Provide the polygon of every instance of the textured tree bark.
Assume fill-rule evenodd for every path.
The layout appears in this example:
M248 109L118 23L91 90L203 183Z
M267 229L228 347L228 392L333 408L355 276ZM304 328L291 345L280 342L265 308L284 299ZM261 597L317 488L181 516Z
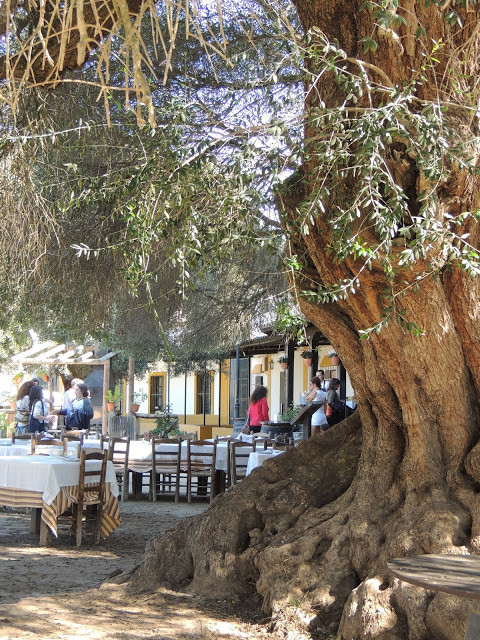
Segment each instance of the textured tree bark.
M363 438L360 461L352 482L338 484L338 494L315 482L306 486L299 478L307 467L320 480L343 464L322 449L333 442L346 468L345 449L352 443L351 422L346 422L292 454L253 475L238 488L220 497L206 514L178 528L151 544L143 566L132 578L131 587L165 581L189 583L192 589L212 590L222 594L254 588L263 596L265 611L271 611L280 628L294 612L310 626L336 631L344 638L461 640L464 633L469 603L450 596L429 593L391 578L386 565L389 558L420 553L478 553L480 542L479 502L480 464L478 393L480 389L479 282L456 269L422 281L419 292L407 291L401 301L409 317L426 332L417 339L393 322L368 341L359 341L358 331L372 325L382 313L382 295L387 283L381 270L374 268L360 276L361 285L356 294L337 303L318 306L303 299L302 310L330 339L351 377L358 402ZM460 68L460 53L468 43L467 70L472 73L478 63L478 8L459 9L464 28L446 26L442 9L411 0L401 1L399 11L406 23L394 33L378 32L368 11L359 12L360 2L349 0L295 0L305 31L317 26L337 40L348 56L362 58L360 38L376 33L379 47L365 58L388 75L393 84L407 82L423 62L423 44L414 36L420 24L427 28L428 40L445 43L438 52L439 66L426 70L430 81L418 87L418 97L451 100L448 89ZM308 257L307 265L296 283L300 291L315 282L329 285L358 271L354 261L335 262L325 250L330 238L327 220L319 213L308 235L292 237L294 252ZM435 195L439 214L479 209L478 179L451 167L448 179L438 186ZM293 221L297 207L310 193L315 165L312 159L297 182L292 179L282 200ZM402 154L394 156L401 185L418 195L422 189L421 171L402 171ZM478 135L476 120L452 109L459 136L467 140ZM331 79L325 75L319 92L327 106L336 106L343 97ZM479 227L469 223L472 245L479 247ZM316 105L317 93L308 92L306 110ZM414 273L405 272L398 275L410 281ZM184 572L175 570L181 560Z

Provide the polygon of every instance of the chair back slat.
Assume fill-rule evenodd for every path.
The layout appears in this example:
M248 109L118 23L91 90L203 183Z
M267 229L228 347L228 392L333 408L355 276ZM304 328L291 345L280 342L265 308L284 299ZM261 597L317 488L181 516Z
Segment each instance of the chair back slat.
M250 453L255 450L256 444L252 440L252 444L243 442L232 442L230 446L230 455L229 460L231 484L233 485L238 483L238 481L245 477Z
M67 430L63 432L63 438L72 441L79 441L82 447L85 437L88 436L88 430Z
M216 440L212 441L206 440L187 440L187 500L191 503L192 495L192 482L195 477L197 480L197 491L200 495L200 488L203 495L207 495L208 485L210 486L210 502L215 496L215 475L216 453L217 444ZM199 478L203 478L206 483L201 488L199 485Z
M108 440L108 453L107 457L109 461L112 461L118 481L121 487L122 502L128 498L129 472L129 460L130 438L129 436L124 438L118 437L110 437Z
M158 495L175 494L175 501L178 502L179 498L181 471L181 456L182 438L173 439L151 438L152 456L152 469L150 485L150 496L153 501L156 501Z
M35 455L37 452L37 447L41 446L44 447L53 447L51 446L61 447L63 455L66 455L67 451L66 442L58 439L48 438L43 437L41 434L37 437L33 437L31 440L31 453Z
M105 485L107 456L107 452L81 450L78 490L78 501L79 507L84 502L85 492L88 492L88 500L89 504L96 502L103 503L105 500ZM87 462L94 460L101 461L100 468L96 465L96 469L87 468ZM96 478L96 481L88 481L92 478Z
M34 434L29 433L19 434L15 434L15 432L12 432L11 440L14 445L16 440L23 440L21 441L27 440L31 441L34 435Z

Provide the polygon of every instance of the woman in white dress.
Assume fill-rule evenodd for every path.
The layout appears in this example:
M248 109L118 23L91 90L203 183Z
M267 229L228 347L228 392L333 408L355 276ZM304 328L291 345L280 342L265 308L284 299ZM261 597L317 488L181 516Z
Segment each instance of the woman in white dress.
M321 402L322 406L313 414L311 421L311 435L314 435L329 428L328 422L324 412L324 403L326 396L325 392L321 388L322 382L318 375L310 379L310 391L306 398L307 402Z

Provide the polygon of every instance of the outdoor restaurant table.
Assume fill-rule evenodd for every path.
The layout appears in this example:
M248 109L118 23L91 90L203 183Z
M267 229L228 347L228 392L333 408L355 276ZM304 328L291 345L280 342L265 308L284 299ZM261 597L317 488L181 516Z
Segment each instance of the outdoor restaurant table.
M250 453L248 460L247 465L246 475L248 475L256 468L262 465L266 461L284 453L284 451L271 449L265 450L260 450Z
M79 477L80 463L78 458L55 455L23 455L21 456L5 456L0 458L0 504L7 506L32 508L32 532L38 532L41 519L51 531L57 537L57 516L64 512L71 504L75 495ZM101 536L106 539L120 522L118 503L118 487L113 466L109 461L107 465L106 480L107 484L106 499L102 516ZM87 461L87 469L100 465L98 460ZM41 539L39 544L45 544L47 540Z
M31 452L31 445L30 441L20 441L12 444L10 440L10 444L0 444L0 456L16 456L29 455ZM55 446L57 445L36 445L36 453L54 454L59 455L63 454L63 445ZM67 453L73 457L77 457L78 443L72 442L67 445Z
M434 591L441 591L469 599L480 600L480 556L451 554L439 555L433 554L394 559L388 562L388 567L395 576L406 582ZM464 640L480 640L480 606L476 605L470 617Z
M0 456L4 456L25 455L31 452L31 443L25 444L12 444L11 440L7 443L0 443Z

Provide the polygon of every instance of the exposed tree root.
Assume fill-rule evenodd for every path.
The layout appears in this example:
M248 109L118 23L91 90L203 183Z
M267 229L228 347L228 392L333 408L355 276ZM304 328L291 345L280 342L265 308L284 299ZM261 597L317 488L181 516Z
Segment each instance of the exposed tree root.
M434 492L421 497L414 509L411 497L395 500L395 510L382 520L392 503L388 500L369 504L359 487L366 486L355 477L362 439L359 417L355 414L340 425L267 463L235 487L218 496L206 512L188 520L148 543L144 562L128 576L113 578L114 582L124 582L128 594L153 590L162 585L223 598L241 596L244 600L257 592L262 596L264 612L271 613L276 635L287 637L292 627L329 632L347 640L371 638L377 640L462 640L471 604L466 600L426 591L392 578L386 567L387 560L396 555L441 551L467 552L461 533L466 525L466 512L458 503Z
M239 484L217 497L207 512L198 517L187 520L148 544L144 562L129 578L128 590L136 592L154 589L161 585L188 588L194 591L224 597L241 594L247 596L257 590L263 597L263 607L266 612L273 612L302 603L302 612L314 606L308 617L324 621L326 616L339 621L345 599L359 581L349 563L344 512L351 500L348 489L355 475L361 447L360 418L354 414L340 425L321 435L315 437L262 466Z

